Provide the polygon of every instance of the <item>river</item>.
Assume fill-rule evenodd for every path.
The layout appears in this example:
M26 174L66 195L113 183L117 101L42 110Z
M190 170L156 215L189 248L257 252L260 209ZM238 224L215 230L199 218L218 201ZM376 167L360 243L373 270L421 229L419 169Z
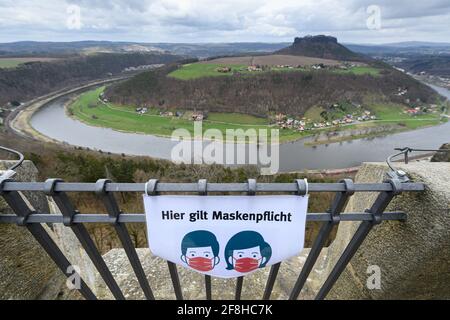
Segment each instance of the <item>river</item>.
M358 166L363 162L376 161L384 161L388 155L392 154L395 147L407 147L434 149L438 148L444 143L450 142L450 121L441 125L378 137L348 141L310 147L304 145L305 139L280 145L280 172L286 172L299 171L307 169L337 169ZM90 126L67 116L64 109L64 105L70 97L64 96L48 103L33 115L30 122L37 131L55 140L73 145L115 153L133 155L148 156L156 158L171 159L172 148L178 143L167 138L138 134L121 132L106 128ZM450 90L432 85L429 85L434 89L450 100ZM204 142L205 146L211 142Z

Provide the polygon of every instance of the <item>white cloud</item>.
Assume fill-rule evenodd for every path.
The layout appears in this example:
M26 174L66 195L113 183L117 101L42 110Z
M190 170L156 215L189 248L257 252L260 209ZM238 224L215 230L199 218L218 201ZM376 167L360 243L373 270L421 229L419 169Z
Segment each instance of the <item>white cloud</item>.
M448 26L450 19L450 0L432 0L417 2L406 0L393 1L383 0L244 0L117 0L106 1L96 0L43 0L39 1L25 0L0 0L0 41L37 40L70 41L89 39L98 40L116 40L150 42L210 42L233 41L291 41L294 36L323 33L337 36L342 42L386 42L416 40L439 41L450 41L450 32ZM382 30L368 30L366 23L367 16L366 8L371 5L377 5L381 8ZM82 28L78 30L67 29L67 7L74 4L81 7Z

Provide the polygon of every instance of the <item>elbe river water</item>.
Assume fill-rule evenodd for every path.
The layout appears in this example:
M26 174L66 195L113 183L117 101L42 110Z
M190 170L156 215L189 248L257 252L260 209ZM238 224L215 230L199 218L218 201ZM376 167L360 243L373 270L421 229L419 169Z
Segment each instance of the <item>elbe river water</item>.
M384 161L389 155L394 153L394 148L407 146L416 148L437 149L444 143L450 143L450 121L441 125L378 137L348 141L310 147L304 145L305 139L279 145L280 157L280 172L300 171L306 169L333 169L359 166L362 162L375 161ZM50 138L76 146L116 153L124 153L130 155L150 156L156 158L171 159L172 148L179 143L168 138L139 134L120 132L108 128L94 127L73 119L66 115L64 105L68 100L69 96L64 96L47 104L34 114L31 120L31 125L38 131ZM450 100L450 90L432 85L429 85L434 89ZM205 146L212 142L204 142Z

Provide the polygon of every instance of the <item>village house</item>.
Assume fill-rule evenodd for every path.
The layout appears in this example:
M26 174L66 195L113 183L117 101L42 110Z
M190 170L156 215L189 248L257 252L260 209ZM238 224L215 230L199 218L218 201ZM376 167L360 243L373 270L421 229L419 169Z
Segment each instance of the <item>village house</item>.
M406 89L398 88L398 92L395 94L398 96L403 96L408 93L408 89Z
M140 115L142 115L148 112L148 108L146 107L139 107L141 108L136 108L136 112Z
M250 72L258 72L263 71L261 67L257 65L250 65L252 66L248 66L247 70Z
M228 73L232 71L233 70L229 67L220 67L216 68L216 71L220 73Z
M166 111L164 112L160 112L160 116L165 117L173 117L174 115L174 113L170 111Z
M322 63L318 64L311 65L313 66L311 68L315 70L325 69L325 65Z
M194 112L191 117L191 120L194 121L203 121L205 119L205 115L201 112Z

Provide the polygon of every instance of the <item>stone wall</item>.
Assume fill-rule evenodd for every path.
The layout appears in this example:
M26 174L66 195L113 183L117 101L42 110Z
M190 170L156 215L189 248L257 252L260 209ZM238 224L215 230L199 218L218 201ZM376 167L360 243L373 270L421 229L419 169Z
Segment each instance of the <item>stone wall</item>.
M22 299L27 300L44 299L48 300L59 299L77 299L82 298L77 291L70 291L66 289L66 277L59 269L26 228L17 226L13 224L0 224L0 300L7 299ZM95 288L94 281L97 276L94 266L81 246L70 228L65 227L61 224L44 224L42 225L68 259L70 261L80 268L83 279L91 288ZM60 214L59 209L53 201L42 193L34 192L23 192L24 198L29 205L38 211L54 214ZM26 161L16 170L17 174L12 178L16 181L37 181L38 171L32 162ZM14 214L2 197L0 197L0 214ZM12 161L0 161L0 171L12 166Z
M420 193L405 193L394 199L386 211L405 211L408 215L408 222L386 221L373 229L355 255L329 294L327 299L450 299L450 293L450 216L450 163L413 162L407 165L396 163L397 167L407 172L414 182L425 182L427 191ZM321 281L327 276L360 223L341 223L335 240L328 249L327 266ZM386 164L368 163L363 165L356 177L356 182L382 182L387 168ZM347 212L362 211L370 207L377 194L357 193L351 199L346 209ZM371 273L367 273L368 267L373 265L379 266L381 270L381 289L369 290L366 285L368 277Z
M64 276L26 228L10 224L0 224L0 300L9 299L55 299L65 278ZM29 161L25 161L22 166L17 169L17 175L13 178L17 181L36 181L37 177L37 170L33 163ZM24 193L29 200L29 203L37 210L47 212L49 210L45 195L36 193ZM12 214L13 212L6 203L0 196L0 214ZM0 170L5 170L14 163L10 161L0 161Z

